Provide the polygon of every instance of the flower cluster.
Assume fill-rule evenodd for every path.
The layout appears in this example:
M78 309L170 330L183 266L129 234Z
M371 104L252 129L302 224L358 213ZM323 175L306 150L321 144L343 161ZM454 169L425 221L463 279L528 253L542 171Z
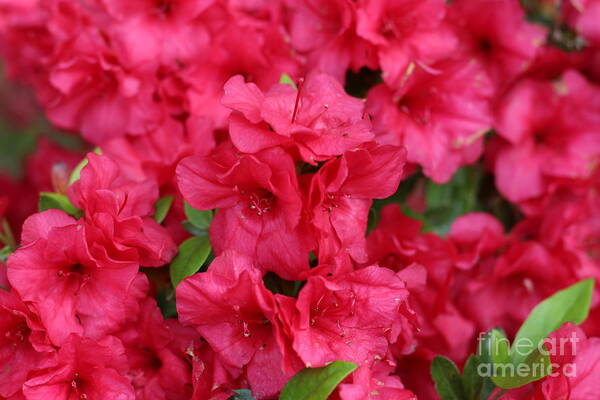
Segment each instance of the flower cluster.
M8 76L31 89L51 125L82 145L67 149L47 138L39 139L36 152L27 157L21 180L0 173L0 399L176 400L229 399L248 389L255 399L274 399L298 371L345 361L357 366L331 394L331 399L438 399L429 370L434 356L443 355L461 366L476 349L479 334L499 326L512 338L535 305L559 290L587 278L600 278L600 0L255 0L5 0L0 2L0 46ZM554 376L491 396L504 400L595 399L600 369L600 299L595 292L587 322L553 327L551 337L580 337L580 353L552 361L580 365L578 377Z

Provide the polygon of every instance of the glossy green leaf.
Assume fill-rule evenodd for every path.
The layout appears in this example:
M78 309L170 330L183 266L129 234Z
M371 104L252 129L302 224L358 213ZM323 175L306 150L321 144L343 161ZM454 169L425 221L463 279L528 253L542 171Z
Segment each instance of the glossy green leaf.
M82 211L78 208L73 205L69 200L67 196L61 194L48 192L41 192L38 203L39 211L45 211L51 209L59 209L76 218L80 218L82 215Z
M478 344L477 354L469 358L463 370L463 383L468 400L487 400L490 396L496 386L491 379L491 376L484 376L485 368L490 368L492 364L491 349L491 331L485 334L480 340ZM475 362L470 362L472 360Z
M498 386L504 389L513 389L541 379L551 372L551 365L549 357L541 353L536 349L524 360L516 363L511 360L504 362L499 362L493 361L492 380Z
M194 227L201 231L207 231L211 224L213 215L212 210L198 210L192 207L186 202L184 206L184 211L189 223Z
M543 339L547 338L550 333L558 329L565 323L570 322L576 324L582 323L587 317L589 312L594 285L594 280L591 278L579 282L569 287L554 294L537 305L530 313L526 320L519 329L515 338L515 343L520 343L518 353L513 345L511 356L514 362L518 362L526 358L529 352L533 351ZM528 345L529 341L533 344Z
M490 363L483 356L477 355L471 355L467 360L462 373L462 382L465 396L467 400L485 400L489 398L495 387L490 377L481 376L479 368L482 364Z
M480 169L473 167L463 167L456 172L450 181L444 184L437 184L430 180L426 182L425 189L426 203L427 205L424 217L426 230L434 232L441 235L446 235L455 219L463 214L477 210L477 197L482 175Z
M287 74L282 74L279 82L281 84L287 84L291 86L296 90L298 89L295 83L291 77Z
M73 184L76 181L80 178L80 175L83 168L88 164L88 160L87 155L73 170L69 179L69 185ZM101 148L97 147L92 151L95 153L101 155L102 153Z
M447 358L440 356L436 356L433 360L431 366L431 375L435 383L435 387L438 394L442 400L465 400L466 396L464 390L461 376L455 364Z
M154 218L159 224L163 222L171 207L173 202L174 197L171 195L160 198L156 201L155 205L155 209Z
M491 358L493 362L490 373L492 381L499 387L507 389L519 387L535 380L535 378L526 373L520 373L518 369L520 366L514 363L510 354L510 343L504 332L498 329L493 329L490 333L490 346ZM524 361L520 364L525 368L531 368L530 364ZM532 362L535 360L528 360Z
M326 400L340 382L357 368L357 365L351 362L340 361L336 361L326 366L318 368L306 368L297 373L286 385L282 391L280 396L280 400Z
M209 240L207 236L196 236L188 239L179 246L179 251L177 255L170 264L170 275L173 287L175 287L185 278L194 274L200 269L210 253L211 247Z
M579 282L554 294L537 305L531 312L519 330L511 347L503 333L498 330L492 330L491 351L494 367L492 378L493 382L501 388L508 389L519 387L542 378L551 372L550 359L543 346L543 340L548 337L550 333L560 328L564 323L571 322L577 324L582 323L588 316L594 284L594 280L590 278Z

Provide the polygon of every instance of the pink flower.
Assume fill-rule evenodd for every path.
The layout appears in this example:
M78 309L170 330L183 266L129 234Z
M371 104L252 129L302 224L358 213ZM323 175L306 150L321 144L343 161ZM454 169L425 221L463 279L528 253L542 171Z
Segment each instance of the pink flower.
M138 136L128 135L113 139L102 145L102 153L106 155L117 164L121 175L125 176L128 180L142 183L148 181L156 181L162 192L165 187L175 187L175 168L181 159L194 154L208 154L215 146L215 140L211 122L207 120L188 120L185 125L174 119L168 119L157 129Z
M171 400L186 399L191 398L191 366L185 359L185 353L175 345L180 333L166 324L154 299L148 297L141 301L136 321L128 325L121 331L115 334L123 344L129 367L128 375L136 393L136 399L143 400L162 398Z
M177 168L178 185L186 201L194 208L203 210L219 208L211 225L210 231L213 248L217 255L228 249L233 249L252 257L263 270L273 271L285 279L293 279L308 269L308 254L310 237L306 233L305 223L301 220L302 202L292 158L280 148L269 148L253 155L237 154L230 144L225 143L207 156L194 156L184 159Z
M346 70L350 68L357 70L364 66L368 66L376 70L377 65L377 58L374 46L356 34L356 7L353 3L346 0L287 0L287 24L291 40L291 44L296 51L307 57L307 70L318 70L332 75L340 82L344 82Z
M403 280L392 271L386 268L375 266L371 266L356 271L327 278L320 276L311 276L300 292L291 321L291 330L293 334L293 346L301 360L308 366L316 367L325 365L336 360L352 361L360 365L370 366L387 355L389 344L396 342L403 328L402 319L415 320L407 301L409 293Z
M515 227L504 250L496 259L481 261L470 278L461 288L461 294L457 300L465 314L476 323L479 331L484 331L500 325L510 334L514 334L534 306L545 298L568 285L574 283L581 278L579 274L580 266L572 252L566 252L559 247L546 246L539 241L536 230L531 230L527 220ZM497 304L504 304L500 308Z
M382 143L402 145L406 148L408 161L419 164L425 174L437 183L446 183L460 166L472 163L480 157L483 149L482 137L493 126L490 105L494 89L485 71L479 63L473 60L442 61L427 68L413 65L407 74L404 84L396 91L383 85L379 85L373 88L368 95L367 110L373 117L376 140Z
M81 172L81 177L68 189L71 202L85 212L82 221L83 232L88 256L99 266L112 268L138 266L158 267L168 263L177 251L174 242L168 234L152 217L154 210L154 204L158 198L158 190L155 182L148 180L140 183L132 182L120 176L119 166L107 156L99 156L93 153L87 155L89 162Z
M246 377L254 393L260 398L272 396L279 392L288 378L281 371L282 356L276 338L279 323L276 317L276 306L273 294L266 289L262 281L262 275L249 259L234 252L226 252L214 260L207 272L194 275L181 282L177 289L177 305L180 321L185 325L193 326L213 348L221 360L232 367L239 368L245 367ZM270 372L268 378L264 374L265 370ZM220 301L225 298L229 301Z
M296 90L289 85L276 85L264 94L253 83L244 83L242 76L232 77L225 85L225 93L222 102L236 112L231 114L229 130L232 142L241 152L252 153L275 146L291 147L297 149L302 159L312 164L329 159L373 139L369 121L365 118L363 102L346 94L341 84L329 75L313 73Z
M38 93L45 108L48 118L58 127L81 132L84 138L94 144L101 144L108 139L128 133L140 134L157 126L164 115L164 111L152 98L153 91L152 78L142 73L137 73L125 68L115 53L107 47L103 37L97 32L92 30L78 33L76 37L64 45L53 59L53 63L45 67L48 71L47 79L38 82Z
M448 8L449 12L448 20L460 27L461 41L461 46L468 53L476 56L482 62L497 88L507 88L516 77L526 71L545 42L547 33L543 26L527 22L525 12L518 0L497 1L493 0L460 0L451 3Z
M123 301L137 272L137 266L114 268L99 268L85 256L81 224L61 211L57 210L50 210L29 217L24 224L21 245L19 249L8 258L8 277L11 284L25 302L32 302L37 309L42 323L46 328L52 343L60 346L71 332L80 334L84 333L91 337L100 337L116 327L126 318L127 308Z
M382 400L416 400L417 398L414 394L405 388L398 376L393 375L395 364L390 360L383 360L376 363L371 368L364 366L359 367L352 375L352 383L342 383L339 387L339 396L341 400L361 400L367 398Z
M567 178L584 179L592 174L600 156L600 141L596 133L600 126L598 93L600 89L590 83L576 71L570 70L563 74L562 79L556 82L528 79L520 81L502 100L499 107L496 127L499 135L505 139L495 157L496 184L501 193L513 202L520 202L543 195L550 180L558 178ZM545 103L544 107L539 106L541 101Z
M185 64L204 54L209 46L210 36L204 24L197 19L202 12L212 4L214 0L134 0L130 1L118 0L100 0L109 15L117 21L109 25L109 31L127 66L135 66L147 64L166 65ZM169 41L163 40L168 35Z
M211 119L217 129L226 129L230 110L220 103L223 94L223 86L232 76L241 75L249 82L253 82L264 91L277 83L284 72L296 78L301 72L301 61L290 46L289 39L283 32L280 2L269 1L264 7L257 3L237 0L217 3L203 13L203 20L207 24L211 37L211 45L207 56L199 63L192 63L178 73L184 84L185 95L189 104L189 112L194 117Z
M462 269L468 269L479 262L481 258L491 255L501 247L504 243L504 229L501 223L491 215L486 213L478 213L474 212L462 216L456 219L452 225L448 237L451 242L456 246L460 254L457 262L457 266Z
M58 351L56 364L43 370L25 382L23 390L24 394L28 400L40 400L45 399L68 400L75 398L82 399L115 399L131 400L135 399L134 391L128 379L123 376L127 369L127 362L124 356L123 347L116 337L108 336L101 340L96 341L75 335L70 335Z
M473 323L466 317L453 296L454 292L457 258L457 251L454 244L431 233L420 233L421 223L405 216L398 205L388 205L382 209L380 224L368 236L369 262L378 263L396 271L412 286L410 303L416 313L420 329L417 335L406 335L400 343L393 348L394 354L404 354L416 351L414 357L418 366L423 359L429 361L438 353L461 361L470 353L475 327Z
M394 1L380 0L360 0L357 6L357 34L376 46L383 79L389 86L398 87L402 82L403 78L415 64L423 66L429 65L450 55L457 45L456 37L444 22L447 6L443 0L398 0Z
M358 262L367 262L365 235L369 210L373 198L386 198L395 192L402 176L405 154L402 148L389 145L379 146L372 144L358 149L346 152L343 156L325 163L311 179L308 205L311 211L311 221L317 231L319 250L318 258L320 263L329 263L337 257L347 255Z
M196 346L186 351L192 358L192 363L193 367L192 376L193 391L192 400L205 400L209 395L211 400L225 400L231 397L234 389L239 389L244 385L239 378L236 380L231 377L231 373L208 344L206 342L201 346ZM239 369L235 373L239 376Z
M0 363L3 367L0 371L0 397L7 398L20 392L23 384L34 369L43 367L49 360L47 356L53 349L49 342L44 328L41 324L33 306L24 304L15 291L9 292L0 289L0 331L4 333L0 337Z

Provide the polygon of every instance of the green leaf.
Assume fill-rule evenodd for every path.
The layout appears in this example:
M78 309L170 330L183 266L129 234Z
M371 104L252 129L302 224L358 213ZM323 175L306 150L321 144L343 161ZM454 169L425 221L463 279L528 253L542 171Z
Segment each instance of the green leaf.
M171 195L160 198L156 201L155 205L155 209L154 218L159 224L163 222L170 209L173 202L174 197Z
M492 362L492 370L490 372L492 380L496 385L502 388L513 388L521 386L527 383L527 378L516 375L516 366L510 356L510 343L503 330L497 329L492 329L490 332L490 354Z
M184 207L185 214L187 218L189 223L201 231L207 231L210 226L212 219L213 215L212 210L208 210L202 211L191 207L186 201Z
M432 181L428 180L425 187L426 204L425 223L427 229L441 235L445 235L449 230L452 224L457 217L469 212L476 211L478 206L478 192L482 176L480 168L472 167L464 167L459 169L448 183L442 184L437 184Z
M358 367L353 362L336 361L324 367L316 368L306 368L297 373L285 386L280 395L280 400L326 400L340 382Z
M481 400L488 399L496 386L491 379L491 377L482 375L483 370L480 371L480 368L490 368L492 364L491 349L491 330L480 340L476 357L476 365L471 366L468 361L463 371L463 382L467 396L473 396L468 399L477 399ZM475 371L481 383L480 385L473 381L477 377L471 377L474 373L471 368L475 368ZM480 390L477 392L477 387Z
M491 371L491 359L489 355L491 347L490 343L491 332L489 332L481 340L477 355L471 355L468 359L464 367L461 376L456 366L452 361L444 357L438 356L433 360L431 368L431 375L434 380L438 394L443 400L487 400L492 392L496 388L490 377L488 371Z
M504 333L496 329L492 331L491 342L492 348L491 352L494 368L492 379L497 386L506 389L516 388L540 379L547 375L551 370L550 359L543 345L543 340L548 337L550 333L558 329L565 323L569 322L580 324L586 319L589 311L595 281L591 278L579 282L554 294L537 305L531 312L519 330L511 347L509 345Z
M291 86L296 90L298 89L295 83L292 79L288 74L282 74L279 82L281 84L287 84Z
M516 363L512 360L501 362L494 360L492 374L492 380L498 386L504 389L511 389L520 387L540 379L547 375L551 370L551 366L549 356L540 353L537 349L528 355L526 359Z
M88 160L87 155L73 170L69 179L69 185L73 184L76 181L80 178L80 175L83 168L88 164ZM101 155L102 153L101 148L97 147L92 151L95 153Z
M471 355L468 359L463 369L462 376L462 382L465 395L467 400L483 400L488 399L495 388L494 384L490 378L480 375L479 366L491 363L482 356L478 355Z
M440 356L436 356L433 360L431 366L431 374L435 384L436 391L442 400L464 400L466 399L461 376L455 364L447 358Z
M248 389L240 389L232 391L236 393L236 394L229 399L233 400L255 400L250 390Z
M175 287L185 278L192 275L198 271L206 260L211 250L211 246L208 237L204 236L200 237L196 236L185 240L179 247L179 251L177 255L173 260L170 266L170 275L173 287Z
M518 331L514 343L519 343L519 350L514 345L510 355L515 363L524 360L530 352L534 350L543 339L547 338L550 333L558 329L565 323L570 322L576 324L582 323L587 317L589 312L594 285L594 279L591 278L581 281L565 289L558 292L541 302L532 310L527 318ZM532 345L528 345L530 340Z
M6 246L1 249L0 250L0 261L5 262L10 254L12 253L10 246Z
M40 195L38 204L40 212L45 211L49 209L59 209L76 218L80 218L82 215L82 211L78 208L73 205L69 200L67 196L57 193L45 192L41 192Z

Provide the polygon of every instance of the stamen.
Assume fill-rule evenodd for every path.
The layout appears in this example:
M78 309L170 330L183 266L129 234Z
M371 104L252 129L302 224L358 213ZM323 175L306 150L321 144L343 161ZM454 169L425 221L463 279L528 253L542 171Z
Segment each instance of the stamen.
M304 78L299 78L297 87L298 86L293 113L292 116L291 123L294 123L296 119L299 108L299 105L302 88L303 88Z

